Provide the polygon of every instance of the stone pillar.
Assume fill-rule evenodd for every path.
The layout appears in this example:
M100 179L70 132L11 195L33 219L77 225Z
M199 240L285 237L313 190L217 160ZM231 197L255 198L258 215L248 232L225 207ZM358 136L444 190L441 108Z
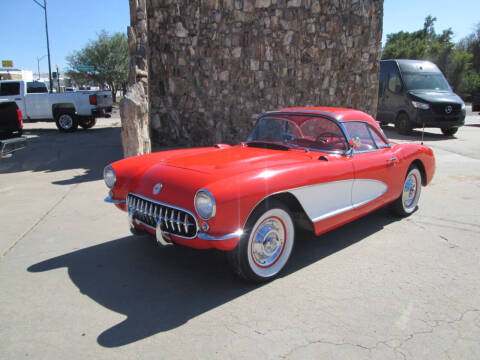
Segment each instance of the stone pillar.
M126 157L149 153L151 152L151 146L149 126L148 85L148 69L147 54L148 38L145 0L129 0L130 6L130 18L131 26L128 27L128 40L130 55L130 65L129 86L128 90L120 104L120 111L122 126L122 141L125 158Z
M153 142L163 145L205 145L221 142L235 143L246 139L258 114L264 111L290 106L336 106L357 108L372 114L376 114L379 64L381 45L383 10L383 0L153 0L147 2L150 118Z

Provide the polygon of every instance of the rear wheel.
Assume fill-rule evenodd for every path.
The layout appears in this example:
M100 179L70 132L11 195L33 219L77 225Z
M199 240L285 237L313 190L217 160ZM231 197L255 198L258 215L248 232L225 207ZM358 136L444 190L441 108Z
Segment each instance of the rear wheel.
M408 216L414 212L417 208L418 203L421 191L422 180L422 176L420 170L413 164L409 169L406 176L403 187L402 192L395 202L392 205L392 209L395 214L399 216L404 217Z
M95 117L87 117L85 118L81 118L79 121L79 125L84 129L89 129L96 125L96 121Z
M294 225L290 211L280 202L275 201L271 203L266 207L260 207L255 210L247 224L244 232L236 248L227 254L229 262L234 272L240 277L246 280L257 283L270 280L277 276L285 266L292 252L295 234Z
M448 136L452 136L457 133L458 129L459 128L442 128L441 130L443 134Z
M411 133L413 127L407 114L403 113L400 113L397 117L395 124L395 127L398 133L403 135L407 135Z
M76 130L77 130L79 123L78 125L78 120L76 116L70 111L61 111L56 114L55 120L56 124L56 125L59 130L63 132L72 132Z

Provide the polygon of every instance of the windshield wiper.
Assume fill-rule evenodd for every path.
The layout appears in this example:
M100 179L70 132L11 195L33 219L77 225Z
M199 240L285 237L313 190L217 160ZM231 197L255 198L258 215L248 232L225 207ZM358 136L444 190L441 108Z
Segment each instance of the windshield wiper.
M288 151L290 148L289 146L277 143L268 142L260 141L251 141L246 143L249 147L265 148L269 149L278 150Z

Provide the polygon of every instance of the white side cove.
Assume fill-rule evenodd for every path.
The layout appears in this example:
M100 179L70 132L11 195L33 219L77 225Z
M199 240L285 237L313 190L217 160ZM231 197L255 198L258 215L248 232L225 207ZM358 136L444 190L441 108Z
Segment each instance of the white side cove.
M344 180L325 183L294 189L289 191L297 198L305 210L312 222L317 222L348 211L366 204L374 200L384 194L388 188L386 184L378 180L364 179L352 179L350 180Z

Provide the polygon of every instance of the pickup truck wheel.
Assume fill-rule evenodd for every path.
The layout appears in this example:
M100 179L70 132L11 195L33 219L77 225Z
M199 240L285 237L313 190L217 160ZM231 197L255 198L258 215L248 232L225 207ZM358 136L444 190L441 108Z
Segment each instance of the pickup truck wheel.
M270 280L276 277L284 267L291 255L294 243L295 231L294 223L291 215L289 211L281 202L276 201L271 203L266 207L260 207L255 210L247 223L243 234L236 248L227 253L227 257L234 273L245 280L258 283Z
M79 120L79 125L84 129L89 129L96 125L96 119L93 117L87 117L89 118L84 118Z
M454 128L441 128L441 130L443 134L448 136L452 136L457 133L458 129L459 128L452 127Z
M409 119L408 115L404 113L400 113L397 117L395 124L395 127L398 133L402 135L407 135L411 133L413 127L412 126Z
M78 120L74 114L70 112L58 112L55 119L57 128L61 131L64 132L72 132L76 130L77 130L79 123L78 125Z

